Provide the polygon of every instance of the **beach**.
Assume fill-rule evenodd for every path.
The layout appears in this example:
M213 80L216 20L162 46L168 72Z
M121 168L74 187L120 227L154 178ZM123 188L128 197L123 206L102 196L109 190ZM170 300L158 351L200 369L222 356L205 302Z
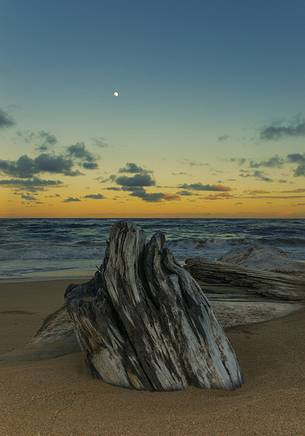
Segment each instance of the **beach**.
M236 352L245 380L243 387L235 391L210 391L191 388L184 391L161 393L142 392L114 387L92 378L86 370L81 353L76 353L49 360L0 364L0 404L1 410L0 435L13 435L162 435L205 434L209 435L304 434L305 424L304 406L305 402L305 350L303 337L305 326L305 312L301 311L286 317L268 322L229 329L227 334ZM18 281L0 284L0 354L22 348L30 340L40 326L44 318L62 305L64 290L72 280Z

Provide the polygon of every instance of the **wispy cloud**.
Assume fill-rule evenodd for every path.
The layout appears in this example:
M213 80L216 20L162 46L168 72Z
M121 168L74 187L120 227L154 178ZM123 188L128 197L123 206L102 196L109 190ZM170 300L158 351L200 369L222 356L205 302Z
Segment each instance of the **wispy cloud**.
M28 131L17 131L17 135L23 139L26 143L34 143L37 149L38 150L43 152L56 145L58 141L56 136L48 131L42 130L35 132L27 130Z
M129 191L131 196L139 198L147 202L151 202L170 201L174 201L181 200L179 196L175 194L168 194L160 192L155 192L151 193L146 191L143 187L130 187L126 188L126 187L123 189Z
M29 202L33 201L36 202L37 200L37 198L33 195L25 193L23 193L22 195L21 193L21 198L26 201L31 201Z
M300 177L305 176L305 153L291 153L284 156L274 155L267 159L258 161L244 158L232 158L228 160L232 162L236 162L239 166L246 167L252 169L259 168L280 169L286 166L290 165L294 166L293 171L293 177ZM247 169L243 168L240 173L240 177L253 177L265 181L272 181L272 179L263 172L259 170L252 172ZM283 183L287 183L287 179L280 178L277 182Z
M223 135L222 135L218 137L218 141L223 142L221 141L225 141L229 139L229 135L225 134Z
M245 158L231 158L229 159L228 160L228 161L236 163L240 166L242 166L247 163L247 159Z
M257 161L251 160L250 159L249 166L252 168L258 168L262 167L271 168L282 168L286 162L285 158L275 155L266 160Z
M4 110L0 108L0 129L2 129L10 127L15 125L16 123L16 121Z
M204 197L204 200L224 200L233 198L236 197L230 194L231 193L224 192L223 193L209 194L208 196Z
M248 193L246 194L253 195L257 195L266 194L270 193L270 191L264 190L250 190L246 191Z
M100 148L106 148L110 145L106 142L105 138L101 137L95 137L91 138L91 139L93 143L93 145L94 145Z
M213 184L203 184L200 182L196 183L188 184L183 184L179 185L179 188L187 190L204 191L223 191L221 192L231 191L231 188L220 184L217 185Z
M95 194L88 194L83 197L86 199L88 199L99 200L107 198L103 195L99 193Z
M265 126L260 130L260 139L269 141L270 140L278 140L283 138L292 137L300 137L305 136L305 120L300 120L295 122L281 123L282 124L277 123L273 123Z
M288 162L295 164L296 164L296 168L294 170L294 176L298 177L301 176L305 176L305 153L302 154L298 153L291 153L293 154L288 154L287 157Z
M192 192L187 190L180 190L182 191L178 191L177 194L177 195L184 196L190 196L197 195Z
M301 198L305 198L305 195L294 195L290 196L278 195L269 195L271 196L264 195L261 195L257 196L243 196L240 198L249 199L280 199L285 200L290 199Z
M49 187L59 187L63 185L63 182L58 180L50 180L42 179L35 177L34 178L28 179L4 179L0 180L0 185L11 188L25 189L25 190L33 192L37 191L41 191Z
M78 202L82 201L78 198L76 197L69 197L63 200L64 203Z
M204 162L196 161L188 159L183 159L183 160L178 162L189 165L191 167L198 167L209 166L209 164Z
M295 188L297 189L289 190L284 190L280 192L284 193L305 193L305 189L303 188Z
M241 169L240 172L240 177L247 178L254 178L261 181L268 182L273 182L273 179L271 178L262 171L259 170L251 171Z

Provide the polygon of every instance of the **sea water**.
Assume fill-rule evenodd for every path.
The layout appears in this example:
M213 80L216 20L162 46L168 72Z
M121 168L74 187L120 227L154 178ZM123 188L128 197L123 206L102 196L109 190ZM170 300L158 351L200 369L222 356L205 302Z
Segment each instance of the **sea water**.
M0 279L25 278L70 277L91 276L103 259L106 243L111 226L118 220L114 219L0 219ZM183 261L187 258L194 257L203 257L209 260L216 260L233 248L245 244L258 242L271 245L284 250L293 259L305 261L305 220L299 219L146 219L133 219L131 220L143 228L149 237L156 232L161 232L165 233L168 246L174 254L178 261Z

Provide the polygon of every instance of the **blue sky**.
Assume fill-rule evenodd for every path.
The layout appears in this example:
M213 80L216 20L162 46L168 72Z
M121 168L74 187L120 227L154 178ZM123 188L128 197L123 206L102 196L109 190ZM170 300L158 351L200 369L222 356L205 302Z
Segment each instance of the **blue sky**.
M233 127L248 128L267 120L295 115L304 110L305 78L305 60L303 54L305 5L304 1L152 1L28 1L2 0L0 28L1 47L1 97L5 104L21 105L27 113L39 122L41 104L50 116L66 110L81 118L90 110L96 111L89 123L95 124L100 117L113 116L115 102L109 96L113 88L121 89L122 96L118 116L132 121L135 116L139 121L149 125L148 116L155 117L158 123L165 113L167 119L181 119L185 122L198 118L206 120L211 130Z

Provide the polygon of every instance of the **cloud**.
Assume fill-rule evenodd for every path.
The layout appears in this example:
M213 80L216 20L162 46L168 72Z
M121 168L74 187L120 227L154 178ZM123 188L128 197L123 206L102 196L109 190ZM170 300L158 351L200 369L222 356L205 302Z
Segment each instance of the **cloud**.
M93 170L98 168L98 164L95 162L84 162L82 165L83 168L86 169Z
M63 200L63 202L67 203L76 202L80 202L81 200L79 198L75 197L69 197Z
M203 198L206 200L221 200L233 198L235 197L226 192L222 193L216 194L211 194Z
M78 161L83 168L88 169L94 169L98 168L97 160L98 160L96 156L95 156L88 150L83 142L79 142L77 143L72 145L68 147L67 146L66 153L67 151L67 156Z
M89 194L84 196L85 199L91 199L98 200L107 198L103 195L98 193L96 194Z
M0 129L5 128L11 127L12 126L16 124L15 120L5 111L2 109L0 109Z
M34 166L36 173L45 172L52 173L56 173L63 174L69 176L77 176L81 174L78 170L73 170L72 168L74 164L73 161L62 156L58 155L58 156L45 153L38 155L34 160Z
M91 138L91 139L93 143L93 145L94 145L100 148L105 148L109 146L109 145L103 137L95 137Z
M204 163L197 161L193 161L189 159L183 159L180 163L187 164L191 167L195 167L197 166L199 167L206 166L210 165L208 163Z
M124 167L120 168L118 172L120 173L124 173L141 174L146 174L152 171L146 170L134 163L128 162Z
M115 178L116 183L122 186L129 187L138 187L149 186L153 186L155 185L155 181L150 174L146 173L141 173L143 174L134 174L136 175L130 177L126 176L119 176Z
M232 162L236 162L238 165L243 166L247 161L247 159L245 158L230 158L229 161Z
M278 169L283 167L288 164L292 164L296 166L293 171L293 175L296 177L305 176L305 153L291 153L284 157L277 155L272 156L265 160L258 161L252 160L248 160L244 158L231 158L230 161L233 162L237 162L241 167L248 162L249 168L265 168ZM243 177L253 177L265 181L272 181L272 179L264 174L262 171L255 171L252 173L248 171L243 169L240 175ZM279 179L278 181L281 183L287 183L287 179Z
M193 192L186 190L180 190L182 191L178 191L177 194L181 196L193 196L194 194Z
M147 202L173 201L181 200L178 194L167 194L163 192L148 192L143 188L147 187L156 186L156 183L152 175L152 171L145 169L137 164L132 162L127 162L124 167L121 168L117 171L120 173L131 174L133 175L121 175L117 176L113 175L109 177L114 181L120 186L120 190L129 192L129 195L135 197L139 198ZM114 190L114 188L110 186L109 190Z
M87 160L82 163L83 168L88 169L95 169L97 166L96 162L87 159L95 159L90 156L86 150L76 148L73 148L69 156L65 156L47 153L42 153L34 158L29 157L28 155L22 155L16 161L0 160L0 173L15 177L26 178L30 178L37 174L44 173L62 174L68 176L78 176L82 174L79 170L73 168L77 164L72 158L76 156L84 156ZM75 158L79 160L79 157Z
M44 190L45 188L52 187L57 187L63 185L63 182L62 182L58 180L50 180L42 179L34 177L35 178L29 179L6 179L0 180L0 185L7 187L16 187L20 189L25 189L32 192Z
M256 170L252 172L245 170L241 169L240 173L240 177L247 178L254 178L261 181L269 182L273 182L273 180L262 171L258 170Z
M97 180L101 183L103 184L109 182L109 181L114 182L116 178L116 176L114 175L112 175L108 177L104 177L100 176L96 177L96 181Z
M255 161L251 160L248 165L252 168L258 168L262 167L273 168L282 168L286 161L284 158L277 155L275 155L266 160L259 161Z
M57 144L57 137L53 134L47 131L43 130L37 132L27 131L18 131L17 134L18 136L23 138L23 139L26 143L30 143L35 142L36 148L40 151L47 151L51 145L52 146L53 146Z
M298 195L286 196L276 195L266 196L260 195L262 196L244 196L241 198L248 199L279 199L283 200L299 198L305 198L305 195Z
M264 190L250 190L245 192L249 193L247 194L253 195L266 194L270 193L270 191Z
M291 190L286 190L280 192L284 193L305 193L305 189L303 188L298 188Z
M50 146L54 146L57 142L57 139L55 135L50 133L46 131L41 131L39 132L38 133L38 137L40 141L41 142L37 145L37 149L40 151L44 151L48 150Z
M121 175L117 176L112 174L108 179L102 181L102 183L109 180L115 182L123 188L121 189L128 188L139 188L149 186L155 186L156 182L152 176L152 171L143 168L135 163L131 162L127 162L123 167L118 170L119 173L125 173L125 175Z
M166 194L161 192L151 193L146 192L144 188L142 187L130 187L126 188L126 187L122 190L128 191L130 192L130 196L141 198L143 200L147 202L159 202L164 200L169 201L176 201L180 199L179 195L173 194Z
M72 145L68 147L67 148L67 154L72 157L82 160L90 162L91 161L95 161L95 158L93 154L88 150L87 150L85 145L82 141Z
M42 151L46 151L50 146L53 146L57 144L57 137L52 133L48 132L45 130L41 130L38 132L32 132L28 130L28 131L23 132L19 131L17 133L18 136L22 137L25 142L29 143L34 142L38 150Z
M208 163L204 163L200 162L190 161L189 164L190 167L194 167L198 166L199 167L206 166L210 165Z
M32 201L36 202L37 200L35 196L27 193L23 193L22 195L21 193L21 198L26 201L32 202Z
M225 140L229 139L229 135L225 134L223 135L222 135L218 137L218 141L222 142L220 141L227 141Z
M57 198L61 197L61 195L56 193L55 194L47 195L45 196L48 198Z
M121 191L121 188L119 187L108 187L104 189L107 189L105 190L114 191Z
M287 154L287 161L290 163L298 164L294 170L294 176L297 177L301 176L305 176L305 153L303 154L297 153Z
M220 184L217 185L213 184L203 184L199 182L198 183L188 184L183 184L179 185L179 188L187 190L204 191L213 191L222 192L231 191L231 188Z
M62 156L59 156L43 153L33 159L26 155L20 156L16 161L0 160L0 173L15 177L26 178L30 178L37 174L46 172L49 173L61 174L71 176L80 175L80 171L71 169L74 165L73 161Z
M305 120L301 120L296 122L290 123L280 124L274 123L266 126L261 129L260 134L260 139L269 141L270 140L278 140L282 138L289 137L300 137L305 136Z

